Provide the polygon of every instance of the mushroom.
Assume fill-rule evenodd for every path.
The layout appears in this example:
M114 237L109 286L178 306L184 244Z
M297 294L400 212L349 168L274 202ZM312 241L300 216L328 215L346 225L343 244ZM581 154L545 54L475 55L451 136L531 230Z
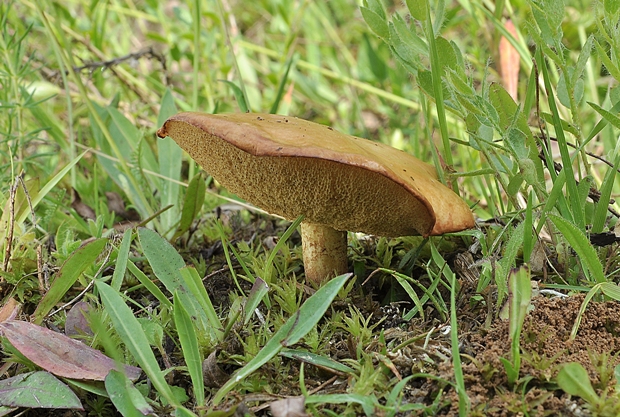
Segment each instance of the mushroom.
M434 167L404 152L383 144L337 132L330 127L289 116L256 113L222 114L216 115L191 112L183 112L169 118L157 132L158 137L170 136L201 166L231 192L269 212L291 220L304 215L301 230L304 267L307 279L317 282L347 272L347 230L389 237L416 235L428 236L463 230L474 227L473 214L466 203L450 189L438 181Z

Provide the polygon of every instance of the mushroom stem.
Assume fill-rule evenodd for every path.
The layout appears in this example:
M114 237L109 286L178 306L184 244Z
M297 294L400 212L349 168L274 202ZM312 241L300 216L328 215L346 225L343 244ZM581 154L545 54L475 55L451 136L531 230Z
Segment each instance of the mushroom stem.
M306 276L308 280L319 283L333 277L347 272L348 267L347 254L347 233L342 231L338 231L329 226L312 223L304 222L301 223L301 228L303 259Z

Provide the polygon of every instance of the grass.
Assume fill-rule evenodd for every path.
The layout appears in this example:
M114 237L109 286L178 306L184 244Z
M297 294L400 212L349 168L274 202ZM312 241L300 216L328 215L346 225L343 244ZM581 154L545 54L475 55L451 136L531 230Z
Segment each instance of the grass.
M538 355L522 348L529 307L528 283L571 296L585 295L569 337L576 339L582 319L595 302L619 300L617 239L620 108L620 14L616 0L585 2L553 0L506 2L383 2L379 0L289 3L281 1L107 2L27 0L0 4L0 168L0 288L5 315L64 329L68 310L80 299L91 305L83 340L116 360L140 366L147 377L132 383L120 373L111 373L104 383L84 383L74 390L92 415L138 415L149 409L160 415L217 415L217 411L241 409L244 400L257 416L264 414L262 403L289 396L305 396L306 412L315 415L419 415L493 413L493 402L503 398L508 412L532 412L519 396L536 395L546 404L562 389L595 415L614 415L618 401L616 356L585 371L586 364L547 363L549 381L534 372L525 359ZM206 175L169 139L157 140L154 133L167 117L179 111L231 112L247 110L295 115L402 149L434 164L440 179L464 197L480 221L477 229L443 237L388 239L349 234L350 272L318 289L305 282L297 227L242 203ZM510 338L499 366L472 356L471 333L482 335L500 325L504 302L508 306ZM507 91L500 66L500 36L514 48L520 73L516 91ZM4 339L3 379L37 369ZM475 399L471 390L474 364L488 380L502 376L487 400ZM596 392L582 375L607 375ZM0 396L0 407L22 405ZM464 270L460 265L468 253L472 259ZM205 362L225 376L205 371Z

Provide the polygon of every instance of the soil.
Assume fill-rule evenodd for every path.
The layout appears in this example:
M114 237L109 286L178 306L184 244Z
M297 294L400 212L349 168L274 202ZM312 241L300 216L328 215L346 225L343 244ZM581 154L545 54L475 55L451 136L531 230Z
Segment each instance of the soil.
M467 389L475 415L494 416L538 415L558 415L562 416L589 415L580 399L576 401L558 389L553 382L563 363L578 362L586 369L595 388L600 390L609 383L611 369L620 363L620 303L614 301L589 303L574 341L569 337L584 298L583 294L565 298L547 298L540 296L533 301L533 309L526 318L521 337L522 362L520 375L527 375L532 378L523 382L520 390L511 390L500 358L511 358L508 321L496 320L488 330L482 329L465 337L465 351L463 368ZM442 411L446 415L458 415L458 398L453 391L450 396L453 400L452 404ZM448 380L452 373L451 366L447 363L442 368Z

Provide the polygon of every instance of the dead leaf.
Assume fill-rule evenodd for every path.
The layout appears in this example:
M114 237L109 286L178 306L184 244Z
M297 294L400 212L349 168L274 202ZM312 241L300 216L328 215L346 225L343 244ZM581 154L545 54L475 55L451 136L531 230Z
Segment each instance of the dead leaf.
M204 381L206 386L210 388L218 388L228 381L230 377L226 372L222 371L217 362L217 351L214 351L204 360L202 365Z
M139 214L133 209L126 210L125 204L123 199L118 193L114 192L106 192L105 194L107 199L108 205L109 210L125 220L129 220L134 221L140 220Z
M94 335L87 320L85 315L88 314L91 308L89 304L82 301L77 303L71 308L67 314L65 324L65 334L70 337L88 335Z
M274 402L270 404L270 409L274 417L302 417L307 415L305 412L305 399L302 395L297 397L291 397L280 400Z
M21 304L13 298L9 298L6 302L0 309L0 322L3 322L14 319L18 315L21 308Z
M83 203L79 194L76 190L73 190L73 200L71 206L83 219L88 220L88 219L95 220L96 218L96 214L94 210L89 206L87 204Z
M499 44L500 70L504 86L512 98L517 102L518 81L520 66L520 57L518 52L508 40L508 39L502 36ZM517 40L518 38L515 26L511 20L507 20L505 25L506 30Z
M70 338L64 335L36 325L31 323L20 321L8 321L0 324L0 330L13 346L23 355L37 365L47 371L58 376L75 379L103 381L110 370L116 368L116 362L99 351L92 348L79 341ZM124 370L128 378L134 380L140 376L141 370L136 367L124 365Z

